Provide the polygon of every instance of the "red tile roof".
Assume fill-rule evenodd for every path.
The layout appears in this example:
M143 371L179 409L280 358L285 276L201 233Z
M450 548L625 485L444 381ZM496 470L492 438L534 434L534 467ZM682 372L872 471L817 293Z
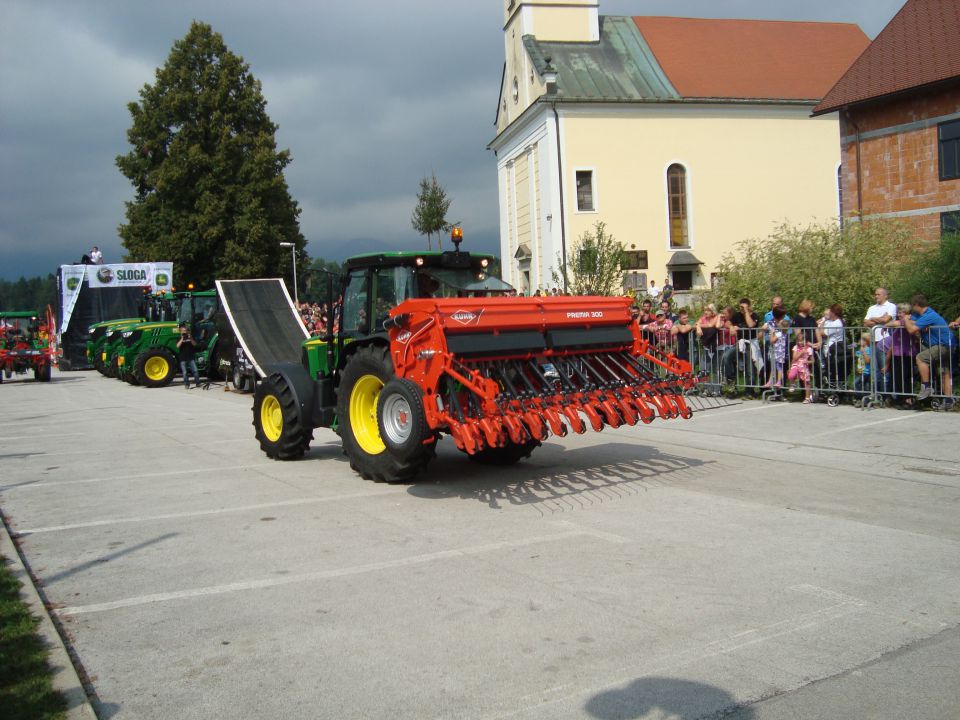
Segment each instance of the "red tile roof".
M686 98L702 98L819 100L869 44L869 38L854 24L661 17L634 17L635 23L677 91Z
M960 76L960 3L956 0L908 0L867 49L853 64L813 111L819 113L827 112L855 103Z

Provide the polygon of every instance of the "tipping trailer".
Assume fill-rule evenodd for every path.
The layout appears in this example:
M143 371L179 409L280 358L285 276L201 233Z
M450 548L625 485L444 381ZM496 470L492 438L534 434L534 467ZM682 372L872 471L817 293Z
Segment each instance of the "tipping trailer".
M434 455L437 441L446 434L475 462L506 465L526 457L548 437L674 418L689 418L692 413L684 394L698 382L689 363L660 351L642 338L627 297L515 297L511 287L486 272L492 258L460 251L458 229L454 233L455 252L365 254L348 260L341 288L342 308L325 336L304 341L300 359L269 366L254 396L253 422L260 447L271 458L286 460L302 457L312 440L314 427L332 427L338 432L352 468L365 478L387 482L408 480L425 468Z
M55 324L52 309L48 305L44 312L32 311L0 311L0 383L16 374L25 374L32 369L35 381L50 382L52 368L56 360L56 349L54 340Z

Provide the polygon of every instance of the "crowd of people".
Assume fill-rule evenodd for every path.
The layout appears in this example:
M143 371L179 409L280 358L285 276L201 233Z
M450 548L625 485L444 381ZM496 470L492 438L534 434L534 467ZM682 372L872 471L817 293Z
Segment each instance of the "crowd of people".
M684 309L674 313L671 298L652 283L651 291L660 301L647 296L636 309L637 319L644 337L655 345L691 362L721 383L735 382L740 367L745 387L777 388L793 382L804 391L804 402L811 402L814 384L821 382L844 383L850 374L854 376L853 393L865 395L875 389L906 405L913 404L915 381L921 382L916 402L936 394L952 398L957 359L959 317L949 322L931 307L922 293L899 305L890 301L886 288L877 288L871 305L861 322L848 325L843 306L831 303L819 318L813 317L814 305L809 299L801 301L792 314L779 296L772 297L769 310L761 317L748 298L742 298L736 307L707 304L698 319L692 320ZM855 343L848 342L848 327L862 327ZM695 338L695 353L690 339Z
M326 334L328 330L330 322L331 314L330 308L327 303L316 303L303 302L299 304L299 311L304 325L309 333L313 336L320 336ZM338 322L339 314L335 303L334 312L334 322L333 331L335 334L338 330Z

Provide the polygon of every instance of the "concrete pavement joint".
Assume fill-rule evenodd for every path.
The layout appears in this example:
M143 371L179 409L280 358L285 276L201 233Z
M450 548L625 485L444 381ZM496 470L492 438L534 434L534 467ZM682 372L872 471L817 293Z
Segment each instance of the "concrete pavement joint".
M114 481L123 481L128 482L132 480L214 472L219 472L231 470L241 470L275 466L275 463L261 463L230 466L221 466L168 471L153 473L128 474L119 476L113 476L68 480L9 485L0 485L0 492L16 489L32 489L64 486Z
M109 611L128 607L244 591L277 587L314 581L332 579L424 564L437 560L474 556L500 550L558 541L575 537L590 536L608 540L607 533L597 533L587 530L576 529L559 533L487 544L471 547L445 550L381 562L287 576L282 578L273 578L197 588L187 590L153 594L96 604L58 608L55 612L59 616L66 616Z
M324 497L301 498L274 502L227 508L127 518L110 519L71 524L16 530L16 537L22 537L37 534L122 524L150 522L191 518L244 512L248 511L346 500L401 493L403 490L379 490Z

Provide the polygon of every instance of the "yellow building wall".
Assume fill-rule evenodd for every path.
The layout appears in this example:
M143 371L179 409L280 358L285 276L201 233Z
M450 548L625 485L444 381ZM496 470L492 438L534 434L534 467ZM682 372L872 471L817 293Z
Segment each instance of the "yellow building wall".
M577 3L578 7L536 7L532 8L534 33L539 40L544 41L567 42L587 42L598 39L591 31L592 26L591 17L587 8L596 6L594 2Z
M802 224L836 218L838 211L836 170L839 163L838 125L836 115L809 118L809 108L706 108L686 106L619 114L579 112L564 114L562 129L567 248L600 219L625 247L648 251L647 281L654 279L659 285L667 274L666 264L673 252L669 247L666 170L674 162L686 166L690 251L706 265L700 269L707 284L721 257L743 239L768 236L780 222ZM575 170L594 169L594 196L597 212L577 212Z

